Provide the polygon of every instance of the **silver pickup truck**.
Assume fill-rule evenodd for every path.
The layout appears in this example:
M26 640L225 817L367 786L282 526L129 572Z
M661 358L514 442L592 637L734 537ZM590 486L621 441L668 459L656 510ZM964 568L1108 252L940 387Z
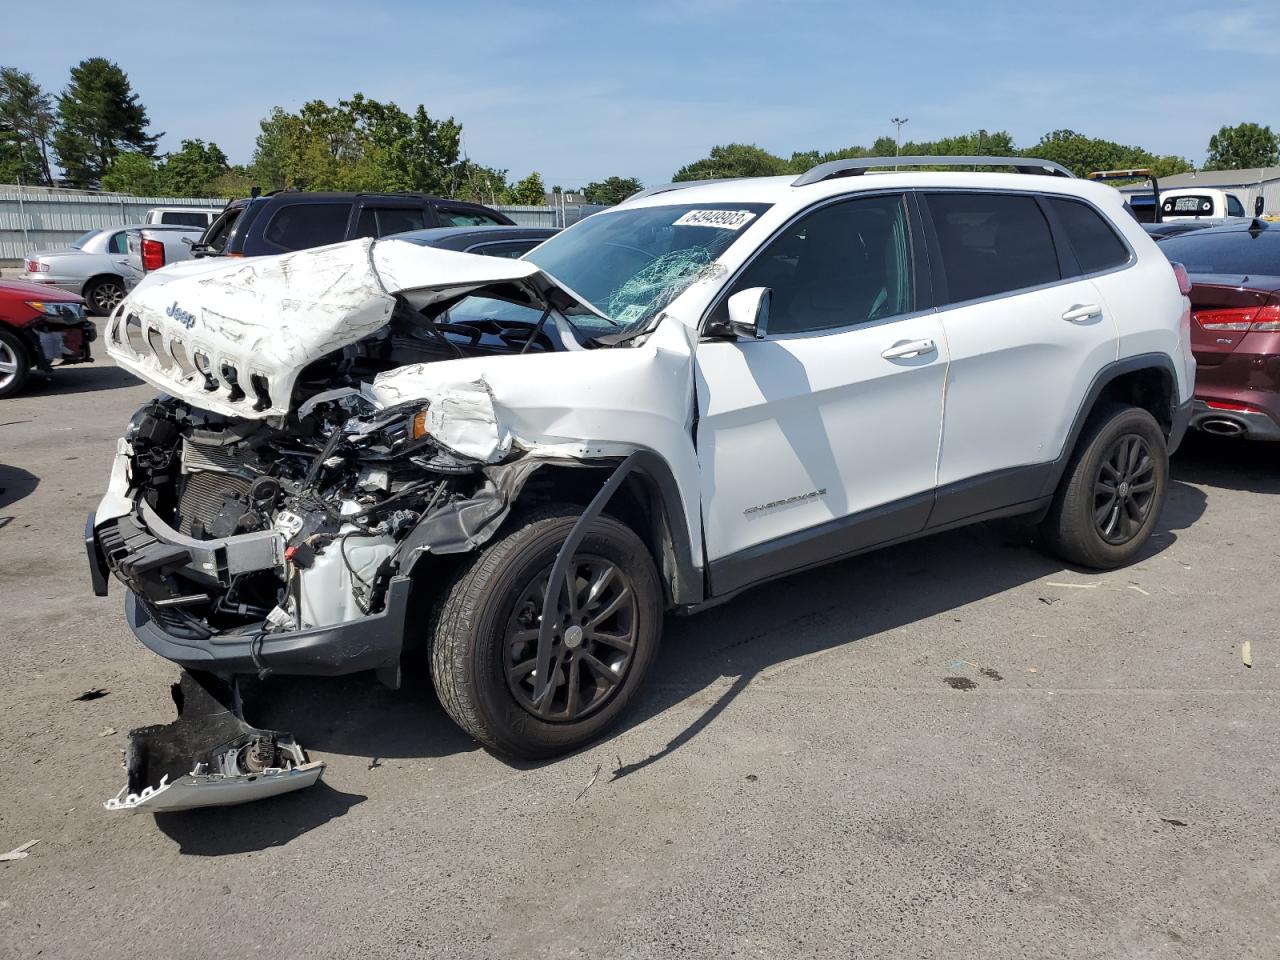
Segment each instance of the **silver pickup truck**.
M128 271L125 277L126 288L131 291L146 274L169 264L192 259L192 245L199 241L204 231L197 227L159 224L149 224L127 230L126 236Z

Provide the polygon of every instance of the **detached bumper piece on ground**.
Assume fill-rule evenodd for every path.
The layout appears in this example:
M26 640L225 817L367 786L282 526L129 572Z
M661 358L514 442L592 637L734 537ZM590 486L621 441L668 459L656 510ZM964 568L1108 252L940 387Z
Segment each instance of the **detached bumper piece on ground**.
M171 723L131 730L125 752L126 785L103 805L110 811L146 811L158 813L237 804L301 790L319 781L325 763L310 760L290 734L255 728L244 722L237 687L209 673L184 671L180 682L171 688L179 717Z

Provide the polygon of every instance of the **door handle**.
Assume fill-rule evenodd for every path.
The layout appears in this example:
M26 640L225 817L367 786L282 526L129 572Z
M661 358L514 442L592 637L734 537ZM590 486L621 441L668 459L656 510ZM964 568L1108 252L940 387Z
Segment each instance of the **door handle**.
M893 360L898 359L910 359L936 352L936 344L931 338L911 341L901 341L884 350L881 354L882 358Z
M1102 310L1098 304L1078 304L1072 306L1062 314L1062 319L1069 322L1077 323L1097 317L1101 316Z

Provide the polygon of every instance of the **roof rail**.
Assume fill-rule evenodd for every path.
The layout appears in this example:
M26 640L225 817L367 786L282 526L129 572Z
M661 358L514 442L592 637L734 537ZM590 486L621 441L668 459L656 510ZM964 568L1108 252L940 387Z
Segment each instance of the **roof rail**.
M967 156L902 156L898 157L869 157L835 160L817 165L794 180L791 186L800 187L836 178L862 175L872 169L888 167L956 166L1012 166L1020 173L1066 177L1073 178L1073 173L1053 161L1022 157Z
M1121 179L1138 179L1143 178L1150 179L1153 171L1149 168L1132 168L1115 170L1095 171L1088 174L1088 179L1098 181Z
M655 195L691 187L703 186L709 184L735 181L750 178L734 177L732 178L716 178L674 182L655 186L644 189L626 198L623 203Z

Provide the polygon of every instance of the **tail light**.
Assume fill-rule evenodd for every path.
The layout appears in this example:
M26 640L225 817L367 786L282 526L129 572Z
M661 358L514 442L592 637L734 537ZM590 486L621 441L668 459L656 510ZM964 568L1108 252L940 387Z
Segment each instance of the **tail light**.
M1245 413L1257 413L1262 412L1255 408L1244 404L1230 402L1209 400L1204 402L1207 408L1228 412Z
M1173 262L1171 264L1180 292L1184 296L1189 296L1192 290L1192 284L1185 268L1181 263Z
M1225 308L1216 308L1197 310L1194 315L1197 322L1203 329L1214 331L1280 331L1280 303L1261 307Z
M157 270L165 265L165 253L163 244L159 241L146 238L142 238L141 251L143 268L147 271Z
M47 272L48 269L47 264L42 263L36 259L26 259L24 262L26 272L30 273Z

